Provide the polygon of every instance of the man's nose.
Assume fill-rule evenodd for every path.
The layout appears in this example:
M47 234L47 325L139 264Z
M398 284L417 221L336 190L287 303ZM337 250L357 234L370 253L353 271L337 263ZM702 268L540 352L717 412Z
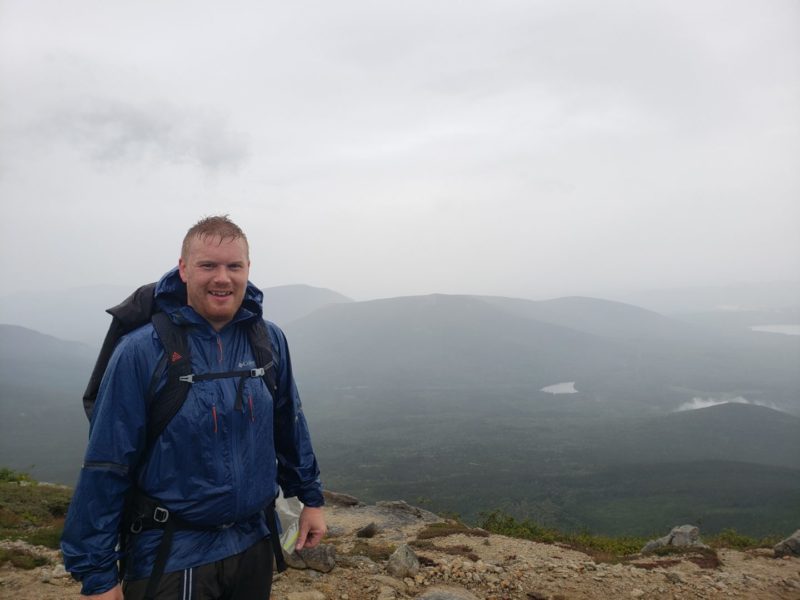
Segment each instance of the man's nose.
M230 282L230 274L226 266L220 265L214 272L214 282Z

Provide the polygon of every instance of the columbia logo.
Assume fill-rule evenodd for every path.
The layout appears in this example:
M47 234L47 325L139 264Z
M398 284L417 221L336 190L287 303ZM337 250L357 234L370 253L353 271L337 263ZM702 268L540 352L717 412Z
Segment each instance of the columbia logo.
M183 357L177 352L173 352L170 358L171 362L174 363L182 359Z

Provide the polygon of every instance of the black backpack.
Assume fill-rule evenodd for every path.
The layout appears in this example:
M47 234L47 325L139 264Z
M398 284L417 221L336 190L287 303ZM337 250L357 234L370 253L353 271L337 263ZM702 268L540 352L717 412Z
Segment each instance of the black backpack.
M113 352L121 337L151 321L165 351L152 376L145 401L147 406L147 443L145 455L186 400L191 385L194 381L236 377L240 378L234 409L242 410L242 392L244 380L249 377L262 377L277 403L277 373L268 332L263 319L254 319L247 323L247 336L256 361L257 368L247 370L197 374L192 373L190 351L185 328L175 324L165 313L158 311L154 297L156 283L142 285L120 304L107 310L112 319L83 397L83 403L87 418L91 419L100 385ZM140 533L143 529L161 528L164 532L145 594L146 599L154 597L169 554L174 529L199 529L168 512L159 502L134 490L127 500L121 535L121 550L125 550L127 535ZM286 566L281 549L273 501L264 510L272 540L273 550L278 572L285 570ZM167 380L162 389L156 393L157 386L166 370ZM120 565L120 576L124 575L125 563L124 558Z
M107 310L112 319L83 397L83 403L87 418L91 419L100 384L112 354L121 337L151 321L166 352L153 374L146 399L148 410L147 433L148 448L155 441L183 404L193 381L221 378L239 377L242 381L248 377L262 377L273 395L277 388L277 373L268 332L262 319L253 319L247 326L247 334L256 362L257 368L247 370L200 374L192 374L190 353L185 329L177 325L163 312L158 312L154 299L155 282L140 287L120 304ZM157 395L156 388L165 370L167 374L167 383ZM240 382L235 407L238 411L242 409L242 386Z

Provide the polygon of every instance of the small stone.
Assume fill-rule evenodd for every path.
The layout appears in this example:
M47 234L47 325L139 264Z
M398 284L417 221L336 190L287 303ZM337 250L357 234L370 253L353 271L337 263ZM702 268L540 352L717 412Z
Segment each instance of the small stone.
M379 532L379 528L375 522L370 522L369 524L363 527L356 531L356 537L363 538L371 538L375 536Z
M636 588L638 589L635 589L630 592L630 596L633 598L640 598L644 596L646 594L643 590Z
M326 600L326 597L323 593L316 590L307 591L293 592L287 594L287 600Z
M397 597L397 592L393 588L386 586L381 587L378 595L377 600L395 600Z
M383 587L390 587L399 592L404 593L406 590L406 584L392 577L387 576L383 575L375 575L370 579L374 582Z
M480 600L475 596L468 591L462 588L449 586L436 586L428 589L416 597L417 600Z
M671 583L676 584L680 584L684 583L684 579L679 573L675 572L667 572L665 575L666 579Z

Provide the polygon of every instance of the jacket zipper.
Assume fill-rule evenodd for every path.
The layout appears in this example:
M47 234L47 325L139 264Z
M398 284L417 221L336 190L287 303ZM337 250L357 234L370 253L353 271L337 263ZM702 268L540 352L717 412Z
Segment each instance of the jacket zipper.
M254 423L255 421L254 407L253 404L252 394L248 394L248 401L250 412L251 422Z
M218 420L216 406L217 405L213 404L211 409L214 429L213 430L215 434L218 433Z

